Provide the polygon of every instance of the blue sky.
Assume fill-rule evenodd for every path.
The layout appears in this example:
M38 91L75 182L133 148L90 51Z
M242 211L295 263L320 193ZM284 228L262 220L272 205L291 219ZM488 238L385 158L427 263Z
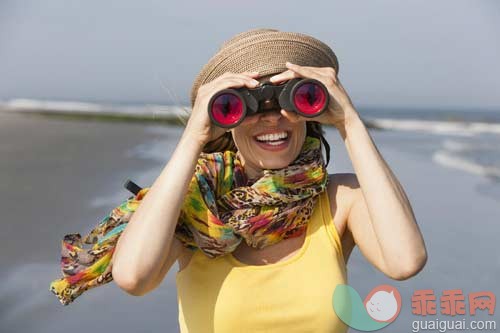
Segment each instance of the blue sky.
M431 108L489 109L500 110L500 4L494 0L395 1L391 0L351 1L267 1L255 0L250 2L222 0L204 1L78 1L68 0L24 1L0 0L0 99L25 98L136 103L187 104L192 81L205 62L214 54L221 43L235 34L252 28L267 27L310 34L331 46L338 56L340 63L340 78L356 106Z

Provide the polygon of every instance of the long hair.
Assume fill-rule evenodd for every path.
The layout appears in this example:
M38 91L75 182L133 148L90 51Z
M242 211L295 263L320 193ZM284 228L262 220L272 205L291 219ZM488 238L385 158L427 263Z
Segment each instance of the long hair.
M232 137L231 132L225 132L225 134L218 138L209 142L204 146L203 151L204 153L208 153L219 152L229 150L237 153L237 148ZM326 165L328 165L330 158L330 147L324 136L325 133L320 123L312 121L306 121L306 135L320 139L325 149L327 161Z

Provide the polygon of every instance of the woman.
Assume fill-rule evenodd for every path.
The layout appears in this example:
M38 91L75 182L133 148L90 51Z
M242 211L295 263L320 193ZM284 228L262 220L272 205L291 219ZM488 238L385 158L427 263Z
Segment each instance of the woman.
M197 76L191 92L192 113L174 153L166 166L150 188L120 237L113 256L112 277L122 289L133 295L144 295L159 285L176 260L180 264L177 276L180 327L182 332L310 332L346 332L347 328L332 309L332 295L336 284L347 284L346 263L355 244L370 263L392 279L404 280L420 272L426 261L426 249L410 204L402 187L380 154L339 80L337 57L327 45L310 36L271 29L254 29L237 35L225 42ZM259 106L267 111L246 117L242 123L228 131L213 125L207 111L210 98L223 88L254 88L263 83L279 84L294 78L318 79L328 89L330 100L327 111L315 118L305 118L281 108L274 99ZM356 173L326 174L319 138L323 139L321 125L330 125L339 130ZM267 200L279 198L273 206L259 206L254 203Z

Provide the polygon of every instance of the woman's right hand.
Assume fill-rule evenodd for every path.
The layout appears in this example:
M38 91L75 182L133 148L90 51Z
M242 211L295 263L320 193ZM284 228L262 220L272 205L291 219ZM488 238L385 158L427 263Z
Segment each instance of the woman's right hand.
M231 88L242 88L240 87L254 88L259 85L259 81L255 80L260 74L257 72L250 72L236 73L226 72L215 79L201 86L198 90L196 99L189 119L185 131L189 131L189 133L199 139L199 144L204 145L209 142L214 140L223 135L227 129L219 127L212 123L208 111L208 105L212 96L221 90Z

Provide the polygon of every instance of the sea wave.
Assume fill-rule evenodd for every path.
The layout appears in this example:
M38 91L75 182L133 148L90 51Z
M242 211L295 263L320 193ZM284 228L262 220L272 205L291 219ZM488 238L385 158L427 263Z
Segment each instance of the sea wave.
M448 121L430 120L408 119L378 118L366 118L366 120L376 127L385 129L407 131L413 131L426 132L434 134L443 135L474 136L478 134L487 133L500 134L500 123L475 122L459 121Z
M433 161L441 165L461 170L466 172L488 177L492 177L496 179L500 179L500 167L492 165L483 165L476 161L467 158L446 150L437 150L433 155Z
M13 99L6 101L0 101L0 111L45 113L58 114L111 115L125 117L137 117L155 119L163 119L186 118L190 111L189 107L181 105L166 105L152 104L130 105L106 104L71 101L25 99ZM368 126L378 128L392 130L426 132L439 135L470 136L485 133L500 134L500 121L488 121L475 117L484 121L449 119L443 120L441 114L434 112L435 119L421 119L417 113L410 115L402 111L400 115L395 115L394 118L377 115L373 117L362 117ZM468 117L473 116L476 112L467 112ZM430 117L427 113L421 117ZM403 116L406 118L398 118Z
M159 118L172 118L186 116L189 112L187 108L182 106L149 104L139 105L127 105L105 104L72 101L40 100L32 99L13 99L4 102L0 102L0 111L15 112L63 114L76 114L99 115L109 115L137 117L149 117L154 119Z
M492 153L499 153L498 151L500 148L500 141L487 141L486 143L487 138L482 139L484 140L478 141L479 140L463 142L451 139L446 139L442 142L442 146L448 151L461 152L470 151Z

